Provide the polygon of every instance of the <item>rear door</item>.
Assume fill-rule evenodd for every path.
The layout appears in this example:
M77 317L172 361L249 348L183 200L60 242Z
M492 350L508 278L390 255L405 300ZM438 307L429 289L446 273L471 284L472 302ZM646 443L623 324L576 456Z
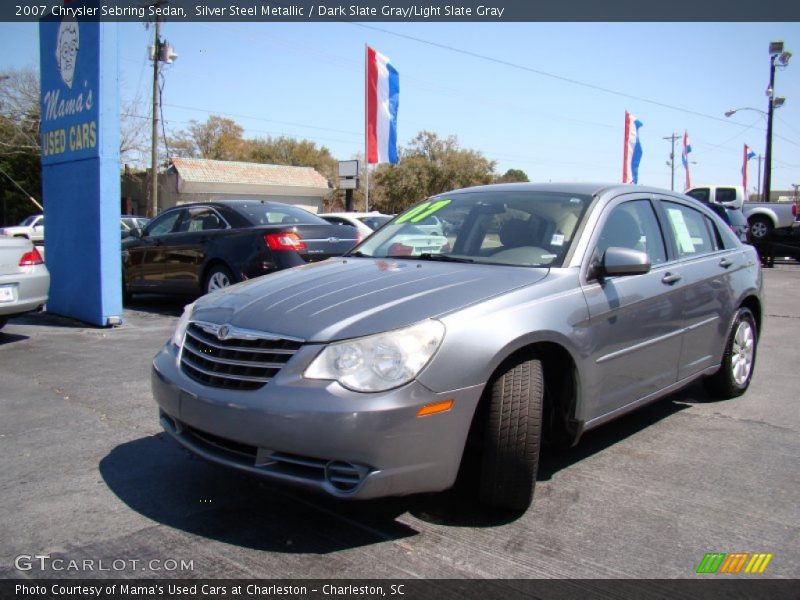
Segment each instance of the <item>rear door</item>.
M221 234L229 227L224 219L212 207L196 206L187 209L169 238L164 244L164 285L170 292L191 294L196 293L201 289L203 272L208 256L208 248L216 236Z
M700 210L674 199L661 198L659 203L668 243L677 257L676 270L680 273L683 309L683 323L684 331L678 371L678 380L690 377L717 363L720 349L728 330L728 320L726 315L732 315L731 275L744 266L744 260L736 248L725 249L722 236L718 230L716 221Z
M587 368L585 397L589 400L583 411L586 422L607 417L635 402L646 398L675 383L681 346L682 283L670 261L655 205L648 196L627 195L606 207L590 245L591 249L582 273L583 289L590 315L586 335L587 349L590 355ZM592 277L592 263L600 260L608 247L621 247L647 252L652 265L650 272L642 275L605 277Z

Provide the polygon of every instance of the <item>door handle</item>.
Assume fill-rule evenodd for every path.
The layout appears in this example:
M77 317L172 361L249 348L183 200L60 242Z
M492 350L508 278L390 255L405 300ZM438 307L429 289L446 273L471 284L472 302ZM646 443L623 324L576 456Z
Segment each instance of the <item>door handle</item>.
M733 265L733 262L728 259L724 257L719 261L719 266L726 269Z
M676 283L682 279L681 275L675 273L671 273L667 272L661 279L662 283L669 285Z

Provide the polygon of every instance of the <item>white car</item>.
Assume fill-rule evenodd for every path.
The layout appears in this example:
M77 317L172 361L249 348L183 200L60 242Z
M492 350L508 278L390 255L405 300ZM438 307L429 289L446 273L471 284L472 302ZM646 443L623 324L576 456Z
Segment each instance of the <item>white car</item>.
M19 237L9 237L0 235L0 329L4 326L9 317L39 309L47 302L50 282L50 277L41 255L30 240Z
M12 237L21 237L29 239L35 243L39 243L43 242L44 236L44 215L39 214L30 216L25 219L18 225L4 228L0 228L0 235L4 235Z
M320 214L318 216L331 223L349 225L357 228L362 240L373 233L373 231L377 229L390 220L392 216L379 213L380 212L337 212Z

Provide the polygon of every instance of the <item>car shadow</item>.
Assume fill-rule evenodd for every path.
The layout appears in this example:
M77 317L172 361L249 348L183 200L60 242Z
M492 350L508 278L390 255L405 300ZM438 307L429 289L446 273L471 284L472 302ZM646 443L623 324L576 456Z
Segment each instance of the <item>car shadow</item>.
M166 316L180 316L185 306L197 298L190 296L151 294L137 294L124 303L124 310Z
M152 520L193 534L244 547L274 552L323 554L416 535L417 531L397 519L407 513L426 523L460 527L495 527L509 524L522 516L524 512L490 510L477 500L478 470L475 455L466 456L458 481L453 488L441 493L363 501L344 501L277 485L214 465L192 455L164 433L127 442L113 449L100 463L100 472L110 490L133 510ZM544 447L542 451L537 481L549 480L558 472L601 452L697 402L707 400L701 385L691 387L585 434L577 446L569 448Z
M349 503L349 507L340 506L341 502L306 493L283 489L256 478L225 469L193 456L166 435L162 433L120 444L101 460L99 470L109 489L130 508L149 519L195 535L243 547L272 552L324 554L417 535L416 531L396 521L397 513L390 503Z
M29 336L12 333L5 332L0 329L0 346L17 342L24 341L30 339Z

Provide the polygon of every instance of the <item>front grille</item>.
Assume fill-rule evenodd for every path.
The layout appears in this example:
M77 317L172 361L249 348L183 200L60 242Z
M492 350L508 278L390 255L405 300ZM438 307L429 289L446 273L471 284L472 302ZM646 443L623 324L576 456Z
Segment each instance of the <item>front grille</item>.
M257 333L248 332L246 336L237 334L235 328L226 339L221 339L198 324L192 322L186 331L181 358L181 367L184 373L201 384L220 388L242 390L252 390L260 388L270 381L301 346L302 342L269 336L259 337Z

